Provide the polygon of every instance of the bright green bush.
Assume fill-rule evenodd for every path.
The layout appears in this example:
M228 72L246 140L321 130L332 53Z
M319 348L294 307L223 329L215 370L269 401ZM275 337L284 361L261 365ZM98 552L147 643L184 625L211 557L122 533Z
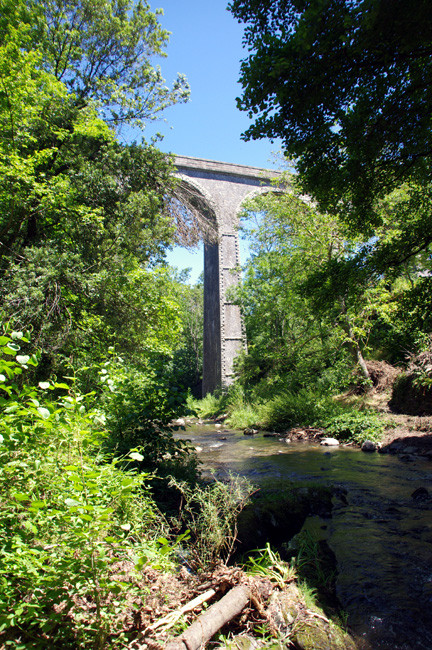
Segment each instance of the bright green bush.
M351 410L329 418L325 423L326 431L341 441L353 442L357 444L361 444L366 440L377 442L381 439L386 425L383 419L378 415L369 411L357 411Z
M0 534L2 541L0 556L0 643L13 648L80 647L84 648L121 647L125 640L123 619L132 600L142 607L144 595L138 588L140 570L146 562L161 566L172 566L169 558L172 550L166 536L166 527L149 493L147 474L139 474L122 459L107 460L96 453L104 433L96 430L94 414L85 407L85 396L76 395L67 383L41 382L38 387L18 386L16 381L37 359L22 352L27 340L19 331L0 336ZM142 455L135 450L130 460L142 460ZM57 393L64 394L56 400L48 398Z
M261 419L260 423L266 428L276 430L282 430L296 426L320 426L326 418L337 414L341 412L343 408L333 400L330 396L313 392L306 389L302 389L296 393L285 391L275 397L262 407L260 415Z
M188 405L200 418L212 418L224 412L224 409L227 405L227 399L225 394L217 391L213 393L209 393L201 399L197 400L198 399L188 398Z

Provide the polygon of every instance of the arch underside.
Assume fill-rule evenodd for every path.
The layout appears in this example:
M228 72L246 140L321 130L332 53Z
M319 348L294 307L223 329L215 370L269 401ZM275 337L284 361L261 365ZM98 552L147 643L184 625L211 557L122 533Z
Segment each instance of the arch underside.
M177 222L180 222L180 227L185 226L189 231L192 230L192 234L191 243L193 244L202 239L205 241L215 241L217 237L218 226L217 221L216 208L213 204L211 197L207 196L205 191L194 183L180 179L175 190L173 198L181 203L187 210L181 215L177 214ZM184 235L182 239L189 243L189 238Z

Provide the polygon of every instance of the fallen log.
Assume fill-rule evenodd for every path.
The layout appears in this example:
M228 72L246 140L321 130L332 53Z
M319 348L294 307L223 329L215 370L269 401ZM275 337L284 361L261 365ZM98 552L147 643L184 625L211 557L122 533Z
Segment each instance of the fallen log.
M182 615L190 611L203 604L215 595L216 593L215 589L210 589L187 603L180 608L160 619L146 628L145 632L153 631L162 626L164 626L166 630L173 626Z
M233 588L219 601L215 603L199 616L193 624L178 637L165 645L165 650L197 650L204 644L211 639L214 634L228 622L241 613L244 608L249 602L251 597L251 593L249 587L241 585Z

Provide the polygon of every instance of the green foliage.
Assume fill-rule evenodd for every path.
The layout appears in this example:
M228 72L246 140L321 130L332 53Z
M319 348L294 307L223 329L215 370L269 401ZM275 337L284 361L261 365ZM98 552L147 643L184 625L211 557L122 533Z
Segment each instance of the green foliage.
M309 589L322 591L323 590L333 590L336 576L336 567L330 567L328 562L322 551L322 545L319 539L310 531L306 529L301 531L290 543L287 550L295 550L295 558L293 563L300 578L308 585Z
M1 0L0 88L0 315L18 330L32 329L34 345L42 349L48 370L64 371L64 358L86 364L103 361L107 347L114 344L125 354L137 358L156 348L169 355L176 346L180 329L177 304L168 272L154 270L174 232L164 197L173 189L172 167L168 157L149 144L122 146L116 140L114 127L154 118L166 106L184 99L187 88L182 78L176 81L172 90L166 87L159 70L152 65L153 55L162 55L168 36L146 3L133 3L127 0L56 1L30 2Z
M391 295L384 279L369 274L357 264L356 252L361 246L361 239L349 235L345 226L336 216L318 213L315 208L291 191L289 178L284 176L284 182L289 186L276 194L261 196L248 203L244 216L247 221L243 229L249 238L253 255L247 264L245 276L237 297L244 314L248 339L248 352L238 362L239 380L248 388L269 382L283 390L296 391L304 387L329 387L339 389L346 388L351 372L347 359L351 355L351 366L356 365L367 378L367 371L363 357L378 315L388 324L394 311L389 305ZM336 365L340 371L338 385L334 382L338 374L331 371Z
M99 648L122 646L127 639L124 618L134 605L141 608L145 595L139 587L139 572L146 563L170 568L170 555L173 549L166 537L164 523L149 493L147 474L139 474L132 468L132 460L140 456L137 452L131 454L131 462L118 458L108 461L97 452L103 432L96 430L97 414L86 408L87 397L75 394L67 383L46 381L33 388L15 379L37 361L20 347L29 343L21 332L7 332L0 337L0 411L0 529L2 544L0 556L0 636L3 643L16 648L68 647Z
M100 372L100 380L105 389L101 396L100 405L103 410L106 426L109 433L104 442L104 447L108 454L125 455L135 448L139 448L142 459L136 464L140 469L155 470L160 475L175 473L191 480L195 480L197 462L192 449L187 442L173 439L173 429L169 424L172 419L185 414L187 392L182 388L173 384L171 375L165 371L163 360L156 360L146 368L129 367L121 358L114 358L110 361L106 362Z
M421 351L417 354L410 354L409 357L408 372L412 377L414 386L421 387L429 389L432 388L432 335L431 334L423 338Z
M430 8L425 0L418 0L413 4L363 0L357 2L329 0L300 3L295 0L268 2L233 0L229 7L235 17L246 24L244 42L251 54L240 64L243 95L237 103L254 121L245 134L245 138L282 137L284 152L296 162L298 187L317 203L325 225L327 212L337 215L348 227L348 238L341 242L337 236L332 253L304 278L304 291L313 301L312 311L320 320L326 313L345 334L345 346L355 358L359 353L396 362L403 361L404 350L415 350L417 336L430 331L430 296L429 277L432 235L430 94L429 89L432 69L428 51L431 34L427 16ZM272 353L272 340L282 350L286 338L274 333L258 339L261 349L267 345ZM254 366L261 372L266 372L265 354L256 355ZM354 233L363 235L350 249L345 246ZM270 312L269 324L277 314L276 307ZM359 358L359 365L367 378L366 366ZM287 232L283 239L290 246L290 236ZM311 230L311 238L316 240L316 232Z
M260 415L260 405L253 404L246 402L242 404L229 405L230 414L226 422L229 426L238 429L242 429L254 426L261 420Z
M222 414L227 404L227 395L217 391L213 393L209 393L201 399L197 400L189 398L188 403L191 409L196 412L199 417L204 418L211 418L216 416Z
M275 430L284 430L296 426L321 426L326 419L341 412L344 408L336 402L329 396L324 394L320 394L308 389L303 389L295 393L285 391L277 395L263 407L261 414L261 423L264 428Z
M294 568L285 562L281 560L279 554L272 549L268 542L264 549L258 549L253 551L254 555L250 555L245 565L246 572L251 575L263 577L269 580L283 590L286 583L292 581L297 576Z
M44 65L74 93L78 106L96 101L105 121L119 126L125 122L144 126L145 122L156 118L166 107L188 99L189 87L183 75L178 74L172 89L168 88L159 68L153 65L152 60L155 56L165 56L164 49L168 42L169 32L161 28L157 18L162 10L151 11L148 2L135 3L130 0L90 0L39 0L30 4L39 20L41 27L41 36L37 45L43 52Z
M191 555L187 561L194 568L198 567L207 569L213 567L220 561L227 561L233 550L237 534L237 519L238 515L247 503L253 491L251 484L243 477L231 475L227 482L215 481L203 486L198 485L193 488L186 483L172 479L171 486L176 488L182 494L182 505L180 513L181 520L192 536L193 544L190 550Z
M372 206L375 198L383 195L409 178L419 180L425 190L430 180L431 145L429 84L432 70L428 54L430 41L429 4L426 0L418 0L408 5L404 2L317 0L303 4L293 0L261 1L232 0L229 7L236 18L246 23L244 42L250 54L241 64L242 97L237 102L255 121L246 132L245 138L281 137L286 151L296 161L305 190L320 199L322 208L335 208L342 199L346 199L347 217L363 227L377 223Z
M384 420L376 413L365 411L357 411L353 410L328 418L325 422L326 431L341 441L353 442L357 444L361 444L366 440L370 440L378 443L381 439L386 425Z
M175 295L179 305L179 317L182 328L181 334L178 338L177 346L173 353L172 370L179 382L191 388L193 394L197 397L201 397L201 389L203 354L203 318L204 308L203 304L204 298L203 283L198 283L193 286L187 284L188 275L187 271L182 274L175 274L174 279Z

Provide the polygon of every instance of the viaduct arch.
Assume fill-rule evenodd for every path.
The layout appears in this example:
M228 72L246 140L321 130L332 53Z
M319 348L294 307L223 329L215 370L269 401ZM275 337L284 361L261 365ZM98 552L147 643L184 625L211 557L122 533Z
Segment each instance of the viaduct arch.
M279 176L279 172L253 167L184 156L175 156L176 175L179 180L178 196L186 205L190 205L202 215L209 226L207 234L204 234L204 329L203 352L203 396L219 388L226 388L233 380L233 360L245 344L245 333L239 307L231 303L227 296L227 289L238 282L239 252L238 217L243 200L259 193L274 191L271 181Z

